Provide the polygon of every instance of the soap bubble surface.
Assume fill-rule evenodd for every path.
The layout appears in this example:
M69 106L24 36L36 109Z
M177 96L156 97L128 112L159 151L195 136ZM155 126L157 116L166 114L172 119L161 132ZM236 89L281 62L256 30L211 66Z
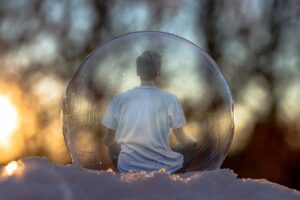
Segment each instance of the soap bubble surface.
M219 168L226 156L233 138L233 102L228 85L217 65L202 49L187 40L172 34L160 32L134 32L116 38L98 47L84 60L68 85L62 109L64 139L73 162L86 168L97 169L116 169L108 153L108 149L104 143L105 129L101 122L112 97L140 85L140 80L136 72L136 58L147 50L158 52L162 56L161 73L160 77L156 79L156 86L162 90L176 95L181 103L187 123L183 128L186 134L197 141L197 150L191 156L192 160L187 165L187 171L195 171ZM171 130L170 135L170 147L173 148L181 142L176 140Z

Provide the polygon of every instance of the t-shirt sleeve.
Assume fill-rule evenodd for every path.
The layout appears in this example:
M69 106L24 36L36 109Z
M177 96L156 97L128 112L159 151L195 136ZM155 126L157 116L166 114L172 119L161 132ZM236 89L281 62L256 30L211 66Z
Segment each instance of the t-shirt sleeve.
M110 129L115 130L117 129L117 101L115 97L113 97L110 103L102 120L102 124L106 127Z
M176 129L182 127L186 122L186 121L183 110L181 104L176 96L175 98L174 96L173 102L171 104L171 115L170 113L171 121L171 127L172 129Z

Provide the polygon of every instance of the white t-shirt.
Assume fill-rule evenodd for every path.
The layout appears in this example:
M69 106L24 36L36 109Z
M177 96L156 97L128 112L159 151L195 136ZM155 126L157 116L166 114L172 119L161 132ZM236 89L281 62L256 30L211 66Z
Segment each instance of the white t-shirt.
M121 145L121 151L118 160L118 168L120 172L154 171L163 168L169 173L172 173L182 167L183 161L183 156L179 153L175 152L170 149L169 142L170 127L174 129L182 127L186 122L181 105L176 96L166 92L162 92L159 88L151 86L140 86L113 97L102 121L102 124L108 128L116 131L116 142Z

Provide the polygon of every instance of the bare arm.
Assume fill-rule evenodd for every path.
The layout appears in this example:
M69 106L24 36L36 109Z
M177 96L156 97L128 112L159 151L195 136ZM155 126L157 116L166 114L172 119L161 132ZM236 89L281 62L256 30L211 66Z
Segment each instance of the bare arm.
M114 130L107 128L106 133L104 140L105 145L108 147L108 152L113 164L116 166L117 166L117 162L119 154L121 150L121 148L119 144L115 142L116 135L115 130Z
M173 129L174 134L179 144L172 148L173 151L180 153L184 156L184 163L189 163L197 150L197 141L193 138L188 137L185 133L182 127L181 128Z
M105 145L110 146L114 145L115 141L115 137L116 135L115 130L114 130L107 128L106 134L104 140Z
M182 144L185 145L192 145L196 144L196 140L194 140L187 136L182 127L175 129L173 129L173 131L177 141Z

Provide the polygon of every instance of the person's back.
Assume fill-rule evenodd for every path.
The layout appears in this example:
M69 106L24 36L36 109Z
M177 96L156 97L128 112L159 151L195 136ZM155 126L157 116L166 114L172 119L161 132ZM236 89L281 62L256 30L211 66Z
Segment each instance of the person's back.
M115 96L112 101L110 107L115 109L107 113L103 120L103 124L107 127L116 130L116 142L121 145L121 150L118 161L118 168L120 172L139 171L153 171L162 168L166 169L167 172L171 173L182 167L183 161L183 157L180 153L174 152L170 149L169 142L169 137L170 127L174 129L181 127L185 122L184 116L180 104L175 96L165 92L160 91L160 89L152 86L140 86L122 94ZM114 112L113 116L107 116Z
M141 80L141 86L130 90L124 93L118 95L113 98L101 123L107 128L105 143L108 147L113 164L118 160L117 166L120 172L153 171L163 168L169 173L173 173L180 168L184 170L183 162L186 164L189 159L183 147L188 146L194 146L195 143L186 137L182 128L185 123L185 118L180 104L176 96L169 93L160 91L155 85L154 81L160 75L161 61L161 55L153 51L146 51L136 59L137 73ZM169 145L169 133L171 127L178 142L185 144L176 149L179 153L172 151ZM119 145L121 145L121 153L119 150Z

